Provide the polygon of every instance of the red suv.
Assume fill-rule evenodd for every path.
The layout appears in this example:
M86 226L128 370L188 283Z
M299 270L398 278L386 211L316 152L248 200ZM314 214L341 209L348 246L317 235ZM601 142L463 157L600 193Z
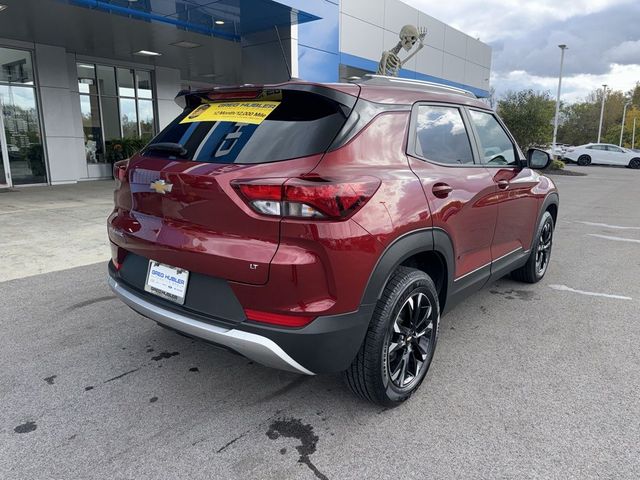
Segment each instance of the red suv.
M343 372L350 389L365 399L392 406L407 399L421 384L435 352L440 315L466 296L506 274L526 282L538 282L548 268L559 199L553 182L530 168L545 168L550 157L540 149L523 154L498 117L469 92L429 83L372 76L354 84L322 84L295 82L266 86L246 86L185 93L175 99L185 111L136 156L115 165L115 209L107 221L112 250L109 284L118 297L135 310L166 328L222 346L265 365L304 374Z

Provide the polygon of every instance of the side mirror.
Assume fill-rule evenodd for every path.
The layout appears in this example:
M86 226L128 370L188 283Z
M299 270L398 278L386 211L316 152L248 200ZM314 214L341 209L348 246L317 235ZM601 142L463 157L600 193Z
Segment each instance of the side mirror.
M541 170L547 168L551 161L551 156L546 152L542 150L534 148L532 148L527 151L527 165L529 168Z

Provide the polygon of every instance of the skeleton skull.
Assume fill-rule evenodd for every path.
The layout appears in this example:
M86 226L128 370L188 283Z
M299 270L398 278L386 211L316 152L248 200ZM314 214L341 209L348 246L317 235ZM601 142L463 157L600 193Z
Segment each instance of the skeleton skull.
M401 30L399 35L400 37L402 47L405 51L409 51L415 44L418 40L420 36L420 32L415 26L411 25L405 25Z

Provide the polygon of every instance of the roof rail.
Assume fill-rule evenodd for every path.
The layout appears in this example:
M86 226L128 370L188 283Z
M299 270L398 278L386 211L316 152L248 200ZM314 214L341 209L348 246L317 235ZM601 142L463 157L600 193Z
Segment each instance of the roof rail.
M467 96L476 99L476 95L470 91L460 88L432 82L420 80L371 74L367 74L362 77L351 77L348 81L358 84L360 83L370 85L381 85L388 86L396 84L399 86L404 85L427 91L447 93L455 93Z

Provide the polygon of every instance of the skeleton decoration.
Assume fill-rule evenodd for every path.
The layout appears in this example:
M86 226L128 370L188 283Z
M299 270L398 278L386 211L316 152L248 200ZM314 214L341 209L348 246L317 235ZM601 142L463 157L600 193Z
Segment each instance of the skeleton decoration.
M399 35L400 40L395 47L388 51L384 51L378 67L377 75L398 76L399 72L403 65L421 50L424 46L424 39L427 33L427 29L423 27L419 29L412 25L405 25L401 30ZM418 48L403 60L399 58L398 54L403 49L408 52L414 47L417 42Z

